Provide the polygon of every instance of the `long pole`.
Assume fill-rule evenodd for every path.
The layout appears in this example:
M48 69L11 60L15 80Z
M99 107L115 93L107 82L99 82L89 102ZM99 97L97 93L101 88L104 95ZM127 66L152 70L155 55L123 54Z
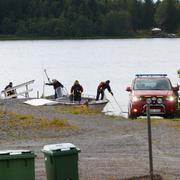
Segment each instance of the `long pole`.
M147 119L148 133L148 138L149 152L149 168L150 176L151 180L153 180L153 162L152 147L152 138L151 127L151 123L150 108L150 104L148 104L147 107Z
M122 113L123 112L121 107L114 96L113 97L120 110L121 115Z
M49 83L51 83L50 79L47 74L46 69L44 69L44 71Z
M42 96L44 99L45 95L45 87L46 83L45 85L45 80L44 80L43 85L43 92ZM44 72L49 83L51 83L51 82L50 78L49 78L47 73L45 68L44 71ZM43 75L43 80L44 78L44 77Z

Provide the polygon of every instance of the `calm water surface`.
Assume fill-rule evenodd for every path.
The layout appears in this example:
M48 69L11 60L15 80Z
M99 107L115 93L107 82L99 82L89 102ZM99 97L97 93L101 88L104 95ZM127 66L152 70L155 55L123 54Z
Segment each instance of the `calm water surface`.
M68 90L77 78L84 87L84 93L94 95L96 94L96 87L100 81L111 80L111 86L115 97L121 106L123 111L127 111L128 94L125 90L127 86L131 84L131 81L136 73L167 73L174 85L180 82L176 73L177 69L180 68L180 39L129 39L127 40L64 40L30 41L0 41L0 63L1 67L0 74L0 89L3 90L6 85L11 81L16 85L30 80L35 79L35 82L32 86L34 90L30 95L35 96L38 90L42 94L43 81L47 79L44 75L43 70L46 69L51 79L55 78L62 82ZM106 109L118 112L119 108L113 98L107 93L106 94L111 102ZM52 87L46 87L45 90L46 95L53 93Z

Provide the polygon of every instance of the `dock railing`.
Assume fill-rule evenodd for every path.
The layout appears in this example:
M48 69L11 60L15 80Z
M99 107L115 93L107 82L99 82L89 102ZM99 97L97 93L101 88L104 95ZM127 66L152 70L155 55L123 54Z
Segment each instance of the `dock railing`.
M18 85L11 88L9 88L5 90L1 91L1 99L6 99L17 98L18 96L22 96L26 98L29 98L29 92L33 91L33 88L29 88L29 85L34 83L35 80L31 80L31 81L26 82ZM12 95L8 95L8 91L9 92L12 91L13 91L13 94ZM22 89L21 88L25 88L25 90L23 89L22 90L18 92L18 89Z

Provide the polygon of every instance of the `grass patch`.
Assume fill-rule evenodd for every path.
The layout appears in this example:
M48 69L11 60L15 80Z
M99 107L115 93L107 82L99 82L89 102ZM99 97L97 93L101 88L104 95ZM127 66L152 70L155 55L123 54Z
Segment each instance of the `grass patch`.
M96 110L97 109L90 108L89 109L86 105L83 105L79 106L75 106L71 107L63 106L56 107L54 108L55 112L68 113L76 115L80 114L91 115L98 114L101 113Z
M59 128L59 129L66 128L71 128L72 126L68 123L67 119L63 119L57 118L49 119L42 117L41 118L35 117L31 115L22 114L18 114L14 112L5 112L1 110L0 111L0 118L2 119L0 122L2 123L3 118L4 119L3 123L6 122L7 126L10 128L20 127L23 128L27 128L42 129L42 128L46 129ZM3 117L8 117L8 119L6 118Z
M59 120L61 119L55 118L53 119L49 121L49 120L42 118L40 120L40 127L42 127L47 128L45 127L54 128L60 128L69 126L68 122L66 121L68 120L63 119Z
M159 118L151 118L151 124L154 125L165 125L177 128L180 128L180 118L169 119L165 119L161 118L163 119ZM140 118L138 119L133 119L132 121L144 123L147 123L147 119L146 118L142 119L144 118Z
M35 117L29 118L25 118L25 115L23 118L11 117L9 121L8 122L9 127L19 127L26 128L30 127L36 129L47 129L58 128L62 129L63 128L67 128L71 127L67 120L65 119L53 118L55 119L38 118L33 118Z
M120 115L116 116L118 115L107 115L107 117L113 120L124 120L128 118L125 117Z
M33 118L33 116L31 115L18 114L14 114L14 115L17 119L24 120L32 120Z
M63 118L55 117L56 118L36 117L35 116L28 114L21 114L13 112L4 111L0 109L0 130L2 137L2 139L5 139L9 141L14 141L19 140L30 139L30 138L34 140L42 138L48 138L65 137L79 132L79 127L75 125L69 123L67 119Z

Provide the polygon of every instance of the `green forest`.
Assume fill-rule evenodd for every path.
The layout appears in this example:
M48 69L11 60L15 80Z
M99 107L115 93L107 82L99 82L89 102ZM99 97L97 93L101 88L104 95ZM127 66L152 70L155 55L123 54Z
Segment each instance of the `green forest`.
M154 27L160 27L164 32L171 33L180 33L180 0L164 0L155 2L152 0L0 0L0 35L32 36L37 36L60 37L64 38L73 37L130 37L140 32L148 32Z

